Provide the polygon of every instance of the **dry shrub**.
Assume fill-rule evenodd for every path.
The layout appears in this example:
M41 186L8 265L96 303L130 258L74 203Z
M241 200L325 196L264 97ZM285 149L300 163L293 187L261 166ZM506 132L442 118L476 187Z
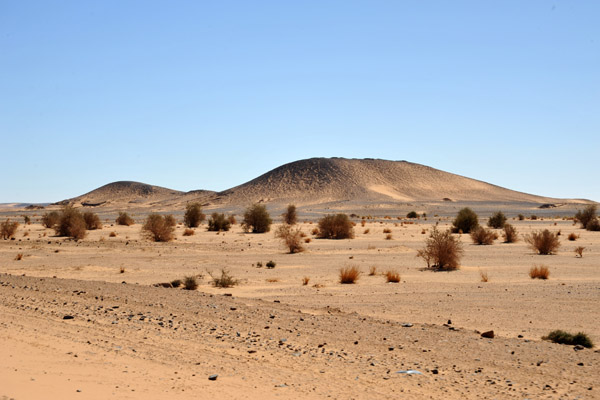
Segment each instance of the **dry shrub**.
M44 227L51 229L59 222L60 218L60 214L56 211L51 211L53 212L46 213L43 215L41 220Z
M535 266L530 269L529 274L530 278L533 279L541 279L545 280L548 279L550 273L548 267L542 265L540 266Z
M487 273L487 272L480 271L480 281L485 283L489 281L489 277Z
M537 215L531 215L530 218L532 220L537 220L538 219Z
M146 221L142 227L142 232L147 238L156 242L167 242L173 240L173 235L176 224L174 218L170 215L162 216L154 213L147 216Z
M275 237L281 239L289 250L289 253L292 254L304 251L305 249L302 245L302 233L300 228L293 228L291 225L285 224L279 227L275 233Z
M308 284L310 280L310 278L305 276L306 277L303 277L302 281L302 285L304 286L308 285Z
M309 243L313 240L312 239L307 237L307 238L304 239L304 242L308 244Z
M587 334L580 332L574 335L562 330L554 330L547 335L542 337L543 340L548 340L554 343L570 345L574 346L579 345L588 348L593 348L594 344Z
M271 283L275 283L280 282L280 279L276 278L270 278L266 279L266 282Z
M244 215L242 223L242 227L245 232L260 233L265 233L270 231L270 227L272 223L272 219L267 211L266 206L262 204L253 204L252 206L248 207L244 213Z
M117 236L116 232L112 231L111 231L109 235L109 237L115 237Z
M187 204L183 222L189 228L194 228L199 226L205 219L205 215L202 211L202 207L201 207L200 203L194 202L196 203L191 203Z
M497 239L497 234L489 229L480 226L471 231L470 236L474 243L480 245L492 245L495 239Z
M26 231L23 233L23 237L28 237L30 233L29 231Z
M285 223L289 225L293 225L297 223L297 217L296 206L292 204L291 204L287 206L286 212L282 214L283 219Z
M196 233L195 232L193 229L187 228L186 228L183 233L183 236L192 236Z
M125 212L119 212L119 214L115 221L118 225L122 225L129 226L133 225L136 222Z
M390 234L392 233L388 234L385 236L385 240L392 240L393 238L392 234Z
M369 274L367 275L371 276L375 276L377 273L377 267L375 266L371 266L369 270Z
M460 259L463 253L462 245L458 238L453 237L450 230L441 232L435 226L425 242L425 248L418 250L417 257L423 258L427 263L427 267L437 270L455 270L459 268Z
M77 240L85 238L86 232L86 223L81 213L77 210L70 206L66 206L61 212L59 222L53 227L57 236L71 237Z
M488 221L488 226L492 228L498 229L503 228L505 223L506 223L506 218L504 214L500 211L498 211L491 216Z
M583 252L585 249L586 248L582 246L578 246L574 251L576 254L576 258L578 255L581 259L583 256Z
M23 215L24 220L24 224L26 225L30 225L31 223L31 218L29 216L25 215Z
M568 240L571 241L575 241L580 237L574 233L570 233L568 236Z
M453 223L452 232L457 233L461 232L464 233L469 233L479 225L478 220L478 216L474 211L469 208L462 208L458 213Z
M195 276L186 276L183 281L184 289L187 290L196 290L198 286L198 284Z
M0 236L2 236L2 239L7 240L13 238L14 238L15 235L19 224L18 222L11 222L9 218L6 221L0 224Z
M597 220L596 212L598 207L594 204L592 204L587 206L583 211L578 211L575 216L575 220L581 223L583 229L591 230L588 226L592 221Z
M386 281L386 282L391 283L399 283L401 279L400 275L397 271L391 270L390 270L385 273Z
M319 222L319 230L318 237L325 239L350 239L354 237L354 232L352 224L347 215L342 213L334 215L325 215Z
M596 218L586 224L586 229L589 231L600 231L600 222L598 218Z
M213 286L221 288L227 288L232 287L238 284L239 280L236 279L229 273L227 269L223 268L220 276L214 275L209 271L209 274L213 280Z
M557 235L552 233L547 229L543 231L539 232L535 231L530 234L525 236L525 241L529 244L532 249L536 251L541 255L547 255L552 254L560 247L560 243Z
M514 243L518 241L518 233L516 228L512 225L505 222L503 235L504 241L504 243Z
M316 236L317 235L319 234L319 230L318 227L316 227L311 230L311 234Z
M231 227L231 223L226 217L223 213L214 212L211 216L208 221L208 231L218 231L216 232L225 231L229 231L230 227Z
M518 214L518 219L519 221L523 221L525 218L526 217L522 214Z
M350 266L352 267L347 267L340 269L340 283L345 284L354 284L359 279L360 275L360 270L355 266Z
M383 231L383 233L388 234L388 233L392 233L391 229L389 228L385 228Z
M102 229L102 224L100 219L98 215L90 211L83 213L84 222L85 220L86 228L87 230L91 230Z
M23 256L23 254L22 253L18 253L16 257L15 258L16 261L18 261L22 260Z
M421 234L426 234L427 230L428 229L423 228L421 232Z

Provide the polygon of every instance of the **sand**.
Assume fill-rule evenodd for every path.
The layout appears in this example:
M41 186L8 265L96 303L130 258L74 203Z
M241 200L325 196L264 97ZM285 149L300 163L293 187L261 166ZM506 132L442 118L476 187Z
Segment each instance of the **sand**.
M596 343L600 343L600 269L600 234L579 229L572 221L546 217L542 220L511 221L522 234L545 228L561 233L561 247L556 255L537 256L524 242L475 246L467 235L460 236L466 251L458 272L430 272L415 254L436 222L441 230L449 226L450 218L432 217L412 223L396 219L373 219L355 227L355 240L319 240L310 235L316 221L303 220L299 227L312 239L304 253L289 255L274 234L244 234L238 224L229 232L216 234L201 226L193 236L182 237L183 226L178 225L173 243L151 243L140 236L140 223L129 227L106 225L78 242L52 236L54 232L36 223L20 227L15 241L0 241L0 332L3 342L0 352L0 397L23 399L52 398L396 398L599 398L600 354L594 349L581 350L540 340L542 336L555 329L586 332ZM241 282L231 289L213 288L209 273L217 273L224 267ZM186 276L198 276L200 284L196 291L151 286ZM337 281L340 267L357 266L363 273L355 285L342 285ZM550 267L550 280L530 280L528 269L535 264ZM401 273L401 284L387 283L381 273L391 269ZM574 247L586 246L583 258L575 258ZM274 269L256 267L270 260L277 262ZM481 338L480 332L494 330L494 339ZM571 231L581 236L575 243L566 239ZM391 229L393 240L385 240L385 228ZM480 273L488 273L489 283L481 282ZM370 267L376 267L378 273L369 277ZM413 369L421 374L397 373ZM307 285L301 284L304 277L311 278ZM207 378L218 373L216 381Z

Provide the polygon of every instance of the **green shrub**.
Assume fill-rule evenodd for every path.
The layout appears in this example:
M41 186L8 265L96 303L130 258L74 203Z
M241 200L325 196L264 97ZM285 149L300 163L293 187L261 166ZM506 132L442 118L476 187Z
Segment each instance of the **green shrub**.
M52 229L59 222L60 218L60 214L56 211L51 211L53 212L45 213L42 217L42 225L47 228Z
M488 226L492 228L497 229L503 228L505 223L507 219L504 214L500 211L498 211L491 216L488 221Z
M77 240L85 238L86 232L86 223L82 214L77 210L70 206L66 206L62 211L58 223L53 227L57 236L71 237Z
M571 345L579 345L588 348L593 348L594 345L590 338L584 333L580 332L575 335L569 333L561 330L554 330L547 335L542 337L543 340L548 340L555 343Z
M354 237L354 232L352 223L346 214L341 213L333 215L327 215L319 220L317 237L325 239L349 239Z
M199 226L201 222L205 221L205 215L202 210L200 203L191 203L186 205L186 210L184 216L184 224L189 228L194 228Z
M409 212L406 216L408 218L412 218L410 219L417 218L418 218L418 214L414 211Z
M133 225L136 222L125 212L119 212L119 214L115 221L118 225L122 225L129 226Z
M541 255L547 255L552 254L560 247L560 243L557 234L551 233L547 228L543 231L539 232L535 231L530 234L525 236L525 241L529 244L532 249L536 251Z
M581 224L583 229L588 229L588 224L597 219L596 212L598 207L594 204L588 205L582 212L581 210L576 213L575 218Z
M154 213L147 216L146 221L142 227L142 232L147 238L156 242L167 242L173 240L173 236L176 224L174 218L170 215L163 216Z
M230 220L222 213L214 212L211 216L208 221L208 231L229 231L231 224Z
M427 263L427 267L436 270L455 270L459 268L459 264L463 253L462 245L458 238L453 236L450 230L444 231L440 231L434 226L429 236L426 240L424 249L418 250L417 257L423 258Z
M83 217L86 225L86 229L89 230L101 229L102 228L102 224L98 215L92 212L88 211L83 214Z
M0 224L0 236L5 240L13 238L16 232L19 225L19 223L17 222L11 222L9 218L6 221Z
M245 232L260 233L264 233L269 232L272 221L268 212L265 205L256 203L247 208L244 214L242 223L242 227Z
M296 206L291 204L287 206L287 208L286 212L282 215L283 217L284 223L288 224L289 225L293 225L297 223L297 217Z
M457 233L469 233L475 228L479 225L478 220L478 216L474 211L469 208L463 208L458 212L457 216L453 222L452 232Z

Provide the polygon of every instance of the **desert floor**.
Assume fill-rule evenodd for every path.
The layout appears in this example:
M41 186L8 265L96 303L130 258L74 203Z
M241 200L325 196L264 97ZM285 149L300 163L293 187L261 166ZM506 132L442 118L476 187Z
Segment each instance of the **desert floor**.
M521 235L544 228L561 232L561 247L556 255L538 256L522 240L513 244L473 245L468 235L460 236L465 251L459 271L430 272L416 255L432 227L448 228L451 217L431 217L413 222L380 218L355 227L356 237L350 240L318 240L311 234L317 219L299 224L310 240L305 253L289 254L273 233L245 234L237 224L231 232L207 232L205 224L184 238L182 225L177 225L175 242L157 244L141 238L139 223L129 227L107 224L78 242L58 237L37 223L20 227L15 240L0 241L0 399L213 398L580 398L600 398L600 354L596 349L576 351L573 347L545 342L540 337L555 329L586 333L600 344L600 233L584 231L567 219L510 220ZM186 276L198 276L200 285L196 291L151 286ZM219 289L211 286L211 276L225 268L241 282L233 288ZM355 285L339 284L339 269L348 266L358 266L363 273ZM527 271L536 264L550 267L550 280L531 280ZM382 274L390 269L401 273L400 284L386 283ZM575 258L574 247L585 246L583 258ZM478 332L494 330L494 339L482 338ZM272 270L256 265L272 260L277 264ZM571 231L581 236L575 241L566 240ZM391 229L393 240L385 240L385 229ZM489 282L481 282L481 273L488 274ZM421 374L398 373L413 369ZM216 381L207 378L218 373ZM377 274L368 275L373 266Z

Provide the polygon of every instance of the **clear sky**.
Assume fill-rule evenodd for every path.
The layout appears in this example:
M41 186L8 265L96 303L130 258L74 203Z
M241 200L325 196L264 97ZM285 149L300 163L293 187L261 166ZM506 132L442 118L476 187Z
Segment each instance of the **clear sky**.
M586 1L415 1L259 1L54 1L0 0L0 202L52 202L79 195L112 181L133 180L185 191L196 189L222 190L245 182L284 163L316 156L407 160L517 190L548 196L600 199L600 1Z

